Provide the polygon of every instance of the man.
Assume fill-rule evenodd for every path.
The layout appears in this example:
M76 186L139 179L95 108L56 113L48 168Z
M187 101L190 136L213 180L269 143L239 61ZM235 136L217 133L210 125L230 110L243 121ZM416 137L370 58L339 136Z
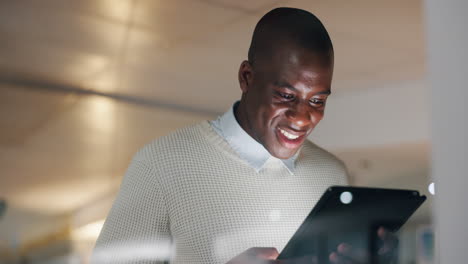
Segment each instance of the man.
M260 20L255 29L247 60L242 62L238 76L242 95L241 100L217 120L205 122L176 131L147 145L136 154L127 172L118 195L97 242L93 258L96 263L154 263L158 260L171 260L171 263L257 263L261 261L280 262L275 259L329 185L347 185L345 166L331 154L308 141L307 137L323 117L327 99L330 94L333 69L333 47L327 31L316 17L307 11L290 8L278 8L269 12ZM350 263L351 255L348 245L340 245L336 252L330 255L332 263Z

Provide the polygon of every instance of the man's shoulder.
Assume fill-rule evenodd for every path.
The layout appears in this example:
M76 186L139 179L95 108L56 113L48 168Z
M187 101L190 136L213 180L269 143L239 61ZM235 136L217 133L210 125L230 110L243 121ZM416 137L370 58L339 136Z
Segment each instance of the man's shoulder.
M145 147L152 146L163 146L168 144L172 145L173 144L182 144L192 142L196 142L200 140L205 140L205 134L209 127L210 126L208 121L205 120L200 122L183 127L175 130L171 132L166 135L159 137L149 142Z
M153 159L158 156L170 156L174 153L184 153L198 146L206 145L210 126L208 121L205 120L200 122L177 129L168 134L152 140L139 149L135 155L135 158L148 161Z
M328 162L335 163L340 166L344 166L344 164L337 156L309 140L306 140L301 151L302 156L307 159L310 159L319 160L322 162Z
M344 162L342 161L336 156L330 152L310 141L306 140L301 151L301 155L300 162L304 168L308 171L315 171L319 170L322 175L326 175L326 179L333 181L329 184L336 185L347 185L349 181L349 176Z

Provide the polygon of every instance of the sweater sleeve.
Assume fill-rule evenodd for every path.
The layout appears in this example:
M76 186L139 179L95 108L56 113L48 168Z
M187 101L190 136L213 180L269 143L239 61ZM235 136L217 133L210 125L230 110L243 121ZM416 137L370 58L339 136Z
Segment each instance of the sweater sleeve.
M158 176L154 168L145 162L144 159L139 159L137 154L130 164L122 183L120 189L97 241L91 259L91 264L98 264L116 263L127 264L150 264L169 263L170 256L172 252L172 243L169 228L169 218L167 213L163 188L158 181Z

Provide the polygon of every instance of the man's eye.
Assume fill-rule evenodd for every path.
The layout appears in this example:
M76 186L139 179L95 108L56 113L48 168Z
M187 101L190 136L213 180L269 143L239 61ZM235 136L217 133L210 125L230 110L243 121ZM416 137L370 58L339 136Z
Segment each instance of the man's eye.
M285 93L279 93L280 96L285 99L290 100L294 98L294 95Z
M325 100L319 99L313 98L315 99L311 99L310 102L311 104L318 105L323 105L325 104Z

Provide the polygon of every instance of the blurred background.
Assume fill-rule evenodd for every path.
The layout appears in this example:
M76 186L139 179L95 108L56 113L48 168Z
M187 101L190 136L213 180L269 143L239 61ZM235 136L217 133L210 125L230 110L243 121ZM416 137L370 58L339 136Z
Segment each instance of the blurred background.
M131 157L143 144L181 127L208 119L213 119L228 109L241 96L236 73L246 54L255 24L263 14L275 7L288 6L307 9L317 15L328 29L335 47L335 71L331 96L325 118L312 136L312 140L339 156L347 164L353 185L416 189L428 196L428 201L412 218L400 233L401 245L400 263L433 264L432 197L428 188L430 182L430 119L426 73L426 48L423 2L403 0L359 0L355 1L323 0L284 1L266 0L237 1L225 0L0 0L0 197L7 203L0 207L0 263L86 263Z

